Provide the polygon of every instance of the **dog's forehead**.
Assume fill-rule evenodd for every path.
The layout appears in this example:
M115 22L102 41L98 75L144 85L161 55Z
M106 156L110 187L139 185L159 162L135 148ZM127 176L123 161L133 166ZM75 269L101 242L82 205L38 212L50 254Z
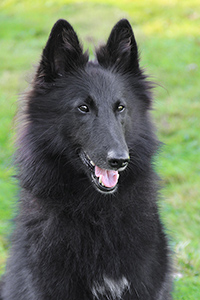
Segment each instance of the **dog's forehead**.
M123 92L123 84L121 79L119 75L109 70L104 69L98 66L94 66L87 69L86 70L86 75L87 85L89 88L90 92L104 97L104 96L113 98L120 97Z
M88 77L90 81L97 83L106 85L115 84L116 80L117 80L118 76L109 70L102 68L101 67L97 65L98 66L93 66L88 68L85 70Z

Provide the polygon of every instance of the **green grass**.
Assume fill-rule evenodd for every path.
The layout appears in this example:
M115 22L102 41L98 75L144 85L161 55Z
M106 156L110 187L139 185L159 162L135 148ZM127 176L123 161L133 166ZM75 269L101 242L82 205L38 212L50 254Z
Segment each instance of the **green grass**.
M199 0L148 0L122 1L118 0L100 1L79 1L49 0L43 1L37 0L31 1L3 0L0 4L0 128L0 259L1 273L3 273L9 244L8 239L12 225L10 221L13 215L17 194L17 187L13 178L14 170L12 166L13 143L14 137L13 120L16 110L16 102L19 94L28 86L28 82L40 57L41 51L44 46L51 28L55 21L59 18L65 18L75 27L84 43L84 49L88 48L93 56L94 44L100 43L106 39L113 25L121 18L125 17L129 19L132 24L141 51L142 65L146 66L154 81L160 83L155 92L155 99L153 115L157 125L159 138L166 144L159 157L157 168L163 178L164 186L163 193L162 212L163 218L172 238L172 245L176 253L175 260L175 282L174 299L195 300L200 298L200 191L199 187L200 169L200 91L199 87L200 77L200 37L199 33L200 23L200 9Z

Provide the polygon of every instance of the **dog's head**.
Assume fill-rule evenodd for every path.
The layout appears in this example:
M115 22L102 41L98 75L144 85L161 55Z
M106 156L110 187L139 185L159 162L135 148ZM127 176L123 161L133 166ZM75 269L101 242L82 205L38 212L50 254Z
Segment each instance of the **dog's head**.
M34 81L34 87L29 104L29 118L34 122L35 134L41 137L36 139L46 147L46 151L62 156L71 154L71 159L76 156L78 169L86 173L99 191L106 193L114 192L118 185L119 174L126 169L130 161L133 141L138 141L138 137L142 135L146 111L150 105L150 89L139 66L138 49L132 29L128 21L123 19L114 26L106 44L100 47L96 52L96 62L88 61L88 54L83 52L80 42L72 26L66 20L60 20L55 23L43 52L41 60ZM72 149L75 150L72 156Z

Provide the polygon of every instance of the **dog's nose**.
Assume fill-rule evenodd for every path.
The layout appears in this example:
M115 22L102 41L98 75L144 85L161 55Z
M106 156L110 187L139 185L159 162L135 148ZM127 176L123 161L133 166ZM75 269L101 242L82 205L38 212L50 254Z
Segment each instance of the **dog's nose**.
M114 151L110 151L108 154L108 164L110 168L116 170L125 169L127 166L130 159L128 152L125 151L121 153L118 153Z

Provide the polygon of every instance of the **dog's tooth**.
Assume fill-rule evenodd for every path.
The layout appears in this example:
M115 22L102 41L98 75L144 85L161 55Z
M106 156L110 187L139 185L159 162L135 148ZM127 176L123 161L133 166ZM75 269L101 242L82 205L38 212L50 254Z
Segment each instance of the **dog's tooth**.
M90 161L91 165L94 166L96 165L92 162L94 161Z
M99 179L99 183L102 184L102 175L100 175Z
M102 175L100 175L99 179L99 183L103 186L105 186L102 181Z

